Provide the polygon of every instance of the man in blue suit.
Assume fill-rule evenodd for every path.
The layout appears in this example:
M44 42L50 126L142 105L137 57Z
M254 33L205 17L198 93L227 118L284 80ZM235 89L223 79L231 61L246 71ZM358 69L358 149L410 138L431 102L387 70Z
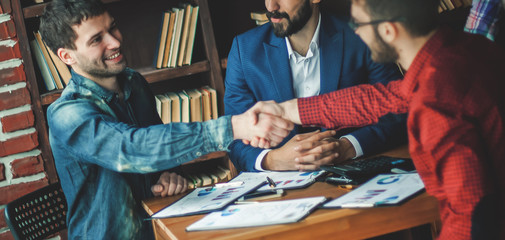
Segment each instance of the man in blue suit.
M225 114L238 114L244 112L258 101L272 100L280 102L294 98L313 96L364 83L386 82L402 78L396 65L383 65L374 63L371 59L369 49L345 22L319 10L319 0L264 0L270 22L235 37L229 55L225 83ZM368 154L373 154L406 143L406 115L390 115L385 117L376 125L337 133L338 138L333 138L334 131L310 132L298 125L277 149L265 150L249 146L240 141L234 141L230 146L230 158L239 171L284 170L316 170L319 166L335 163ZM303 142L302 149L294 149L293 144Z

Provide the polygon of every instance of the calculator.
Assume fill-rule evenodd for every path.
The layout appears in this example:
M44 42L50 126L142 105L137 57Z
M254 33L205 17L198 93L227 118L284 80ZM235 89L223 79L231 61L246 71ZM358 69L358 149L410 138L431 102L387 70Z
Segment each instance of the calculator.
M335 165L325 165L320 167L321 169L332 173L337 176L329 177L328 176L327 181L340 182L343 184L360 184L382 173L391 173L393 169L397 172L410 172L415 170L412 160L408 158L400 158L385 156L377 156L371 158L356 160L348 163Z

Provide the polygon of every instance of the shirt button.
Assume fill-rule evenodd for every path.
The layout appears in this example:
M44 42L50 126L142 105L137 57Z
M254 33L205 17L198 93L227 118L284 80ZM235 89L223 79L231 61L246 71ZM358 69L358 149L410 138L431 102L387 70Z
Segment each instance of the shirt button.
M196 152L196 156L198 157L202 155L202 153L200 152Z
M310 87L309 87L304 88L308 91L309 89L310 91Z
M223 145L219 144L218 147L221 151L222 150L224 149Z

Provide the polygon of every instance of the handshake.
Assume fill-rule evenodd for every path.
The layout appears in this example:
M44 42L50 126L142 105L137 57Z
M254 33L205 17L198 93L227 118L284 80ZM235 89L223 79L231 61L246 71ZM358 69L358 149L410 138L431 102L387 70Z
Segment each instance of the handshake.
M294 128L294 124L301 124L298 112L297 99L293 99L282 103L277 103L273 101L269 101L259 102L242 114L232 116L232 123L234 139L241 139L245 144L249 144L254 147L268 148L277 146L290 132Z

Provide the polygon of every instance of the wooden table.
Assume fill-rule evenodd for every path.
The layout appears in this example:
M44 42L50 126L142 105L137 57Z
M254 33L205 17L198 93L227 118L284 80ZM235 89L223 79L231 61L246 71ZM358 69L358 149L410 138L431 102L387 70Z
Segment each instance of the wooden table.
M439 222L438 201L427 193L423 193L399 206L358 209L318 209L303 220L297 223L245 228L192 232L186 232L184 228L205 216L204 214L182 217L159 219L152 220L155 233L157 239L269 239L347 239L363 239L407 229L426 224L432 224L432 229L438 229ZM286 195L281 199L292 199L313 196L325 196L329 198L336 198L350 191L327 183L317 182L305 189L288 190ZM154 198L143 202L144 209L151 215L183 196L165 198ZM400 157L405 156L405 148L391 152L387 155Z

